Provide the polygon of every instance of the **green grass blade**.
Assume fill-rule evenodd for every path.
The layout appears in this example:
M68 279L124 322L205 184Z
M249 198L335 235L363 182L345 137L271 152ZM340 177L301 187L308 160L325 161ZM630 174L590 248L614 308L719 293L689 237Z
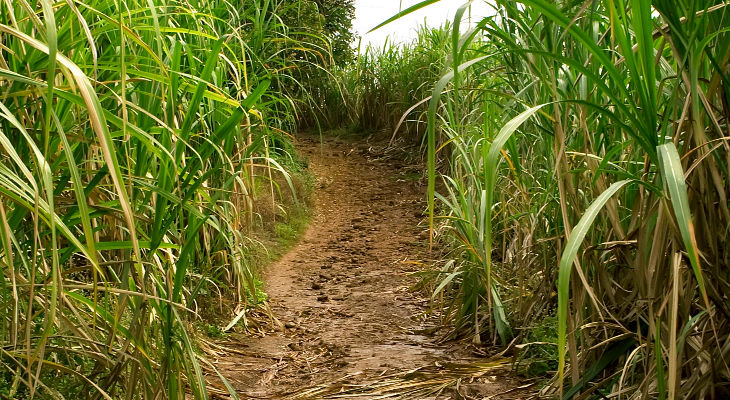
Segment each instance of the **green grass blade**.
M398 13L379 24L367 32L368 33L372 32L383 26L401 18L402 17L411 13L419 10L425 7L438 2L442 0L424 0L404 10L398 12Z
M588 208L572 231L566 242L559 264L558 291L558 357L559 355L558 367L559 385L562 387L565 363L565 353L567 332L567 319L570 277L573 264L581 244L591 226L601 210L611 197L623 187L631 181L629 180L623 180L613 184L596 198Z
M697 245L694 232L694 225L691 217L686 185L680 158L675 145L672 143L667 143L657 147L661 162L660 167L665 186L669 192L669 197L688 257L701 294L708 311L710 308L710 303L706 290L697 249Z

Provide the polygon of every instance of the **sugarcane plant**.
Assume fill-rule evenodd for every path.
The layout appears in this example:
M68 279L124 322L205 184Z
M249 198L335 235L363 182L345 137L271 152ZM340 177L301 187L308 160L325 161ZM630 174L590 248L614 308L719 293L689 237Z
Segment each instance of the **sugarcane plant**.
M204 370L211 369L199 353L191 323L198 318L196 301L209 285L225 285L241 311L257 302L256 271L247 260L257 187L268 184L273 169L286 178L288 173L277 160L278 146L296 126L295 111L306 105L303 70L329 63L327 40L283 22L279 15L296 15L300 2L265 0L236 3L213 0L190 1L136 0L72 0L60 2L20 0L0 2L0 269L0 398L184 398L187 391L197 399L209 398Z
M451 27L447 58L440 77L431 81L432 92L412 102L428 102L428 128L423 138L427 164L430 230L456 249L435 273L434 297L446 301L446 312L458 332L470 332L476 342L507 343L531 337L531 328L554 324L555 343L525 343L519 348L547 347L554 379L543 392L565 398L595 396L655 398L722 397L728 395L728 253L725 248L730 220L728 204L728 146L730 31L727 1L608 0L564 1L486 1L493 11L486 18L469 18L470 1L460 8ZM436 2L427 0L404 10L385 23Z

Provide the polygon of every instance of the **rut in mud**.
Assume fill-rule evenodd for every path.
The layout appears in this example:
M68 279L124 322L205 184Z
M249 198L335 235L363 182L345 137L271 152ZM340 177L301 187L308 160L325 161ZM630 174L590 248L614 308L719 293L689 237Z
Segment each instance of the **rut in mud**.
M397 392L407 377L406 372L421 368L423 388L449 371L447 364L476 362L461 345L447 346L434 344L435 321L428 317L428 296L411 289L418 280L414 274L428 262L428 234L422 226L425 191L420 178L420 168L385 156L365 143L329 138L304 137L299 139L298 147L307 160L317 181L316 198L312 221L300 241L281 259L269 267L264 275L271 310L279 321L264 337L237 337L227 340L216 354L216 366L244 398L333 398L343 392L368 398L378 392ZM502 369L484 368L473 371L471 383L423 397L414 393L427 393L427 389L404 396L408 398L463 398L465 391L483 396L504 393L516 386Z

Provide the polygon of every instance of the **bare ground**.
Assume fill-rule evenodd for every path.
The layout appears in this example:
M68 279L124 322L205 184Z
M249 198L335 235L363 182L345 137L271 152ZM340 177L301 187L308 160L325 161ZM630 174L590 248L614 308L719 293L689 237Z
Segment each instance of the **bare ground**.
M422 226L425 191L418 176L419 168L385 157L382 151L374 151L367 143L331 138L302 137L297 146L309 161L310 168L317 180L314 213L311 223L301 239L283 258L269 267L264 276L272 314L278 318L259 336L231 336L213 352L216 367L239 393L240 398L292 399L297 398L363 398L446 399L521 398L520 382L510 375L508 361L503 359L490 360L472 356L462 344L437 344L434 335L437 321L428 315L429 303L427 295L411 289L419 278L413 275L429 262L428 236Z

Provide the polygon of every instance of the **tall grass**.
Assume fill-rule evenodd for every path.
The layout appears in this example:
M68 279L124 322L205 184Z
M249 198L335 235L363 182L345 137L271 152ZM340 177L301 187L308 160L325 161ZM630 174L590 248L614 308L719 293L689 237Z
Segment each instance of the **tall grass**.
M425 78L434 92L412 100L429 102L429 128L424 138L429 166L429 196L433 230L457 245L457 251L440 273L436 291L450 299L446 310L460 332L470 332L476 342L508 342L534 336L531 332L557 318L556 344L534 343L525 345L556 348L555 377L544 393L566 397L721 398L729 395L728 260L728 120L730 108L728 3L723 1L607 0L581 1L489 0L496 14L466 28L457 22L466 14L462 8L450 33L449 55L437 79Z
M426 130L425 103L416 104L431 92L431 82L438 79L447 61L449 52L449 27L431 28L423 26L418 28L418 35L414 41L407 43L394 43L390 41L381 46L370 45L359 48L357 56L351 64L336 66L331 69L331 79L324 81L320 100L322 113L320 120L324 126L337 128L345 127L354 131L386 133L388 135L397 127L401 137L407 137L412 141L418 142Z
M295 128L297 106L305 100L306 77L300 65L327 65L327 41L310 33L306 44L292 35L308 33L284 24L278 15L297 13L301 3L264 0L235 3L213 0L187 1L134 0L34 1L0 1L0 268L0 398L184 398L186 391L197 399L208 398L202 363L190 328L200 295L214 285L230 287L242 311L255 293L255 272L246 261L255 192L276 168L286 175L275 159L286 131Z

